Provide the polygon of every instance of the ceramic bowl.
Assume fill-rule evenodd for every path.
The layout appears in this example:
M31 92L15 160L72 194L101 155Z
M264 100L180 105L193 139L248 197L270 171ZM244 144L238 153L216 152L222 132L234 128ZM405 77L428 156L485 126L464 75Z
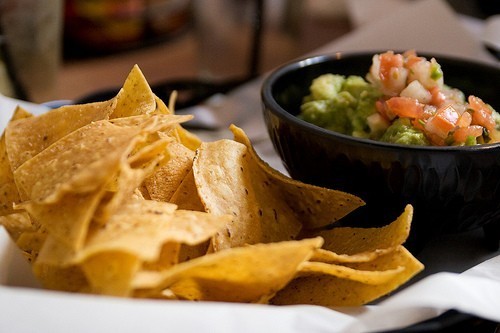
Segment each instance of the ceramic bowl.
M264 119L273 144L291 177L309 183L356 194L366 201L366 205L340 221L341 225L366 226L379 226L390 222L400 214L406 204L414 205L414 217L408 246L419 249L436 236L449 233L463 232L482 227L486 230L485 246L497 248L500 235L500 143L463 147L441 147L398 145L357 138L327 130L306 122L297 117L303 97L309 93L308 89L313 78L325 73L363 76L368 72L373 54L379 52L321 55L299 60L279 67L267 76L261 90ZM474 94L491 104L496 110L500 110L500 68L490 65L437 55L432 55L441 64L446 85L461 89L466 95ZM421 54L429 59L431 55Z

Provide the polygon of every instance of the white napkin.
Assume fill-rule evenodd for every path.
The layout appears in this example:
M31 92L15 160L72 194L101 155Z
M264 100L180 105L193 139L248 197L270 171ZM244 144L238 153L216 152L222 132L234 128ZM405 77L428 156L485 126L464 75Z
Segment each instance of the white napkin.
M0 308L2 312L0 332L90 332L163 332L167 330L178 332L218 332L222 333L245 332L271 332L290 333L313 332L363 333L400 328L438 315L449 309L455 309L491 320L500 321L500 282L499 278L500 256L486 261L462 274L450 273L433 274L393 295L378 305L334 310L316 306L275 306L203 302L199 303L125 299L74 294L41 290L32 276L26 263L4 229L0 226Z
M37 104L19 100L9 97L0 94L0 134L4 130L11 118L13 113L17 106L20 106L24 108L34 114L39 114L49 109L49 107L42 105Z

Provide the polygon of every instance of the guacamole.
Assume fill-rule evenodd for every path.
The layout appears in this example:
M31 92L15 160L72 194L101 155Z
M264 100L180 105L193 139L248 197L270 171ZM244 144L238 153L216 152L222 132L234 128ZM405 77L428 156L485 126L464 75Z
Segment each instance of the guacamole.
M400 118L393 122L387 129L381 137L380 141L400 144L415 145L428 145L430 144L424 133L412 126L409 120L405 118Z
M333 74L325 74L314 79L310 87L310 94L304 98L304 102L301 106L300 118L316 125L330 130L349 135L366 138L370 138L372 134L367 122L368 117L376 112L375 103L382 95L379 90L372 86L360 76L345 76Z
M419 56L413 51L408 51L402 54L394 54L391 50L381 54L374 55L371 67L365 77L357 76L347 76L330 73L320 75L311 82L308 95L303 98L298 117L308 122L329 130L348 135L391 143L414 145L472 145L496 142L500 142L500 115L490 105L473 95L466 97L460 90L447 86L444 82L444 75L440 65L434 58L429 60Z

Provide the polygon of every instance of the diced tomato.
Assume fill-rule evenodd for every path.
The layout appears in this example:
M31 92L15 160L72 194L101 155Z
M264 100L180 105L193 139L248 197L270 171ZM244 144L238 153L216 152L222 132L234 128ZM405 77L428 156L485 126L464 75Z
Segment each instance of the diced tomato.
M475 110L479 109L483 109L488 112L486 113L492 114L492 109L478 97L471 95L468 98L469 106L470 104L471 108Z
M472 119L472 115L468 112L463 112L462 115L460 115L456 123L456 126L460 128L465 128L471 125Z
M432 145L439 146L444 146L446 143L445 138L443 138L433 133L430 133L426 132L426 136L432 144Z
M395 67L398 68L403 67L403 56L400 54L395 54L391 51L389 51L379 55L380 63L380 78L383 83L391 80L391 68Z
M476 138L482 135L483 133L483 127L478 125L473 125L469 126L456 129L453 134L453 138L455 143L465 143L468 137L472 137Z
M386 101L387 108L393 113L399 117L412 118L421 118L424 112L422 104L419 103L417 99L408 97L392 97Z
M409 50L403 53L403 54L405 61L405 66L406 68L410 68L416 63L420 61L425 60L425 58L417 56L417 55L415 50Z
M434 87L430 89L431 97L430 105L431 104L436 106L440 106L445 102L446 98L445 95L441 92L438 86L434 86Z
M417 129L423 131L425 131L425 121L422 119L412 119L411 122L412 126Z
M472 110L471 115L472 113L472 124L482 126L486 128L490 131L494 130L496 125L495 121L492 115L492 111L490 107L486 104L479 98L471 95L468 99L469 105Z
M376 109L381 116L387 120L390 121L394 120L396 117L396 115L389 110L386 104L386 101L382 100L377 100L375 104L376 108Z
M403 55L406 59L407 58L411 56L416 56L417 54L415 49L410 49L405 51L404 50Z
M451 106L446 106L438 109L435 115L428 119L425 125L425 129L427 133L436 135L444 140L448 136L449 132L455 128L459 116L456 110Z

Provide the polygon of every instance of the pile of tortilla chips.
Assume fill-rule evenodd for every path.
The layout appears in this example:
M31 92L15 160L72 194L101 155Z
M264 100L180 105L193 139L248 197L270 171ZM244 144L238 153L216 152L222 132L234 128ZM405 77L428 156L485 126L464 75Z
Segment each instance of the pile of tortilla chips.
M345 306L365 304L394 290L424 268L402 245L408 236L413 212L411 205L393 222L381 228L328 227L363 204L362 200L350 194L309 185L291 179L274 170L258 157L242 129L232 126L234 140L203 142L181 126L192 117L174 114L169 107L155 96L137 65L132 69L118 95L109 101L60 107L39 116L33 116L19 106L0 140L0 221L32 265L34 273L45 288L68 291L129 297L281 304L316 304L326 306Z

